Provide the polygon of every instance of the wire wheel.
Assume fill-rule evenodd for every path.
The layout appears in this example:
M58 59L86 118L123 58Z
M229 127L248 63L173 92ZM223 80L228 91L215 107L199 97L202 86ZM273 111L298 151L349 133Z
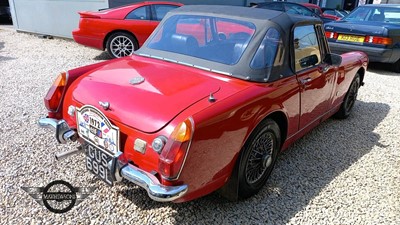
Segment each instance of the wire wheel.
M347 118L350 114L355 104L357 98L358 92L361 82L359 74L356 74L347 92L343 102L342 103L339 110L338 111L335 115L336 118L343 119Z
M238 185L237 196L240 198L247 198L255 194L262 189L262 188L271 174L280 149L281 144L280 128L274 120L268 118L260 123L254 130L246 142L242 149L240 157L237 163L237 174L235 174L231 177L237 177Z
M248 184L254 184L260 181L260 180L273 163L274 138L272 132L267 132L262 134L259 138L255 140L251 146L251 148L248 159L246 163L245 172L245 177Z
M347 100L345 104L346 111L350 111L353 107L356 101L358 93L359 83L357 79L355 82L353 82L349 90Z

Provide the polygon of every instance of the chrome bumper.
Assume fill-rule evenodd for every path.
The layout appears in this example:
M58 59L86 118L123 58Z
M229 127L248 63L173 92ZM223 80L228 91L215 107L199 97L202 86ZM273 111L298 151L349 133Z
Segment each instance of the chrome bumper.
M188 189L188 185L183 184L178 186L168 186L161 184L157 178L152 174L141 169L131 164L123 157L122 152L119 152L113 159L113 160L109 162L108 166L113 176L114 182L119 182L124 178L133 183L143 188L147 191L149 197L154 200L160 202L166 202L173 201L181 197L186 193Z
M151 199L161 202L166 202L173 201L181 197L188 191L188 185L168 186L161 184L157 178L152 174L145 171L127 162L120 151L108 165L112 175L114 182L120 182L124 178L133 183L145 189ZM50 118L41 118L38 122L40 127L48 128L54 130L56 138L59 143L65 143L68 141L76 141L78 137L77 133L69 127L65 120L58 120ZM59 154L59 158L68 156L72 153L65 153Z
M40 118L38 122L39 126L45 128L55 131L55 136L58 142L63 144L67 142L68 141L76 141L78 137L77 133L69 127L65 120L58 120L50 118Z

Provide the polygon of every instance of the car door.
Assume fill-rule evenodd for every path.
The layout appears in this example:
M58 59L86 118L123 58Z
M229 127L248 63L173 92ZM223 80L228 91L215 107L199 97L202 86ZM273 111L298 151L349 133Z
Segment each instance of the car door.
M329 70L329 66L322 61L326 51L324 43L317 35L321 35L320 26L318 29L316 25L301 25L295 27L293 33L293 57L294 61L293 65L300 87L300 96L301 100L300 109L300 117L299 128L302 129L321 118L326 113L330 107L331 94L333 90L334 78L332 70Z
M150 35L156 27L157 26L159 22L151 20L151 10L150 5L146 5L137 8L133 10L129 13L127 15L125 18L125 27L133 33L137 39L139 43L141 46L144 42Z

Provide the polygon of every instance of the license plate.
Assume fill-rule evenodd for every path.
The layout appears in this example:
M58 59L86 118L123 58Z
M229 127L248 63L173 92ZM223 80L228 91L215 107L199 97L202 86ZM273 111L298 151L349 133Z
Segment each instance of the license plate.
M364 42L364 38L363 36L349 35L339 34L338 39L338 40L342 41L355 42L361 43Z
M107 117L100 111L96 108L90 105L86 105L82 107L77 109L76 117L77 121L77 129L79 136L83 138L87 142L92 145L112 155L116 155L119 150L119 128L111 124Z
M86 168L91 172L97 176L99 178L111 186L113 185L113 179L112 179L110 170L108 168L108 162L112 160L112 156L104 151L96 147L89 144L86 144L85 148L86 158Z

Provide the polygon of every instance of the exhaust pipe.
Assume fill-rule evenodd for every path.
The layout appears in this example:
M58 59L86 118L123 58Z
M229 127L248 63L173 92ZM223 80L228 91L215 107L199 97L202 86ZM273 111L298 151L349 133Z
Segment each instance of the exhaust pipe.
M56 160L59 161L70 156L80 152L84 150L83 146L80 146L75 149L73 149L69 151L57 153L55 155Z

